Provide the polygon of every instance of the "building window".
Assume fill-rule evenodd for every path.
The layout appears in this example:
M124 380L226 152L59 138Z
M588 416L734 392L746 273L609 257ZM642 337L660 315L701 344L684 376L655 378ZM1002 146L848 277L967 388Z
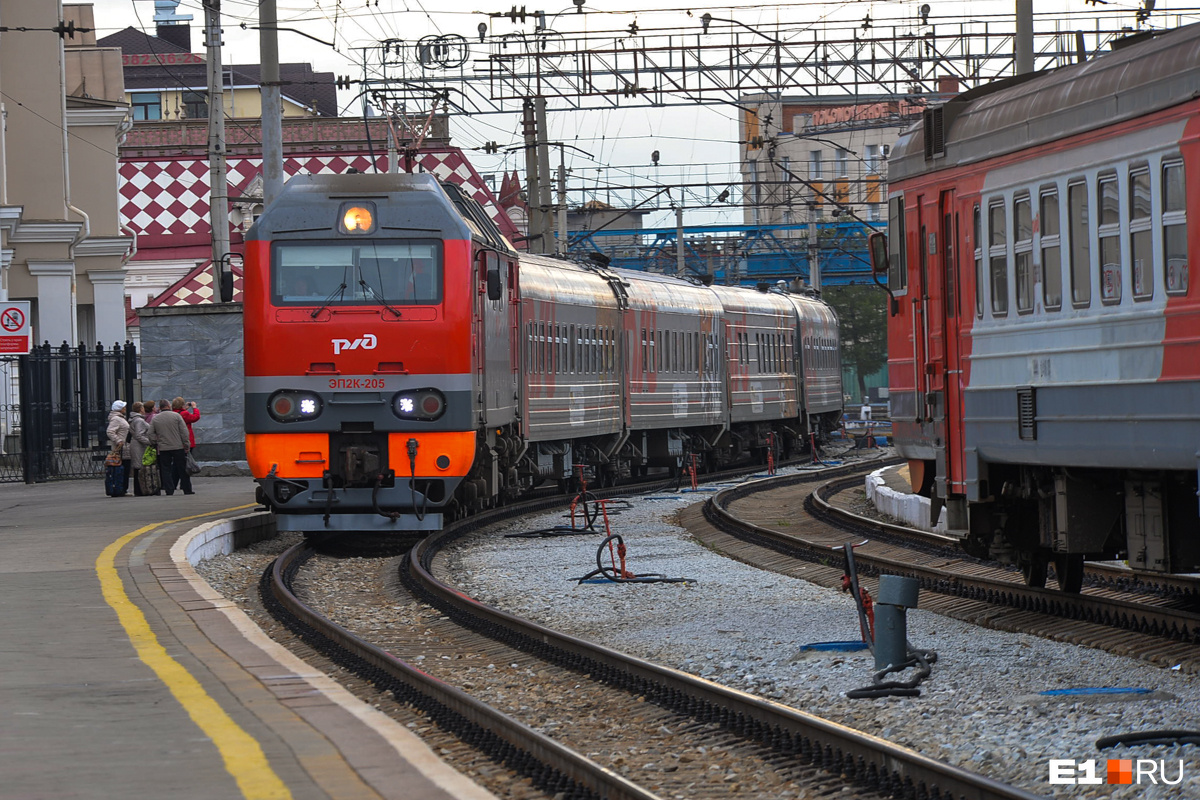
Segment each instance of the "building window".
M1184 168L1182 161L1172 161L1163 164L1163 239L1166 291L1172 295L1182 295L1188 293L1189 279Z
M880 165L880 145L868 144L866 147L866 153L865 158L867 171L872 174L878 174Z
M819 180L823 179L822 151L818 150L814 150L810 152L810 179L815 180Z
M209 107L206 93L192 90L183 91L183 96L184 114L187 119L206 119L209 115Z
M1098 231L1099 241L1101 299L1103 303L1112 304L1120 302L1122 295L1122 269L1120 247L1121 220L1119 204L1120 196L1117 175L1101 176L1098 181L1099 221Z
M1042 263L1043 274L1042 279L1044 307L1048 310L1057 310L1061 308L1062 296L1061 251L1061 231L1059 213L1059 202L1056 189L1050 189L1042 192L1040 199L1040 211L1039 215Z
M840 148L836 150L835 159L835 177L848 177L848 151Z
M134 120L162 120L161 96L155 92L131 93L131 104Z
M1014 200L1014 256L1016 275L1016 305L1018 313L1027 313L1033 310L1034 300L1034 279L1032 258L1033 244L1033 229L1030 196L1024 195Z

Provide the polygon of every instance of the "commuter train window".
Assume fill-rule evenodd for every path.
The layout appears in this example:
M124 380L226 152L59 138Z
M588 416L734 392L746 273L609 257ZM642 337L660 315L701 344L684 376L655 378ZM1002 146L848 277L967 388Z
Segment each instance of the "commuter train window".
M974 250L975 272L975 291L976 313L977 318L982 318L984 305L983 289L985 283L983 269L983 249L981 227L981 211L979 203L973 206L973 239L975 246Z
M1059 201L1056 188L1041 191L1040 200L1039 219L1043 301L1045 310L1060 310L1062 301L1061 226L1059 215Z
M333 242L301 241L276 242L273 246L271 270L272 304L285 306L338 306L427 305L440 303L442 299L442 248L440 242L429 240Z
M1180 161L1171 161L1163 163L1163 212L1162 219L1163 225L1164 275L1166 291L1170 295L1186 295L1189 287L1189 274L1184 164Z
M1122 295L1122 278L1120 194L1117 176L1107 175L1098 178L1097 191L1099 212L1098 227L1100 266L1100 289L1101 301L1106 304L1115 304L1120 302Z
M888 200L888 235L889 257L888 286L895 293L901 293L907 289L907 272L906 263L904 203L903 197L896 197Z
M1152 221L1152 197L1149 167L1139 167L1131 170L1129 177L1129 218L1132 294L1135 301L1151 299L1153 295L1153 250Z
M643 373L648 372L649 354L649 343L647 329L641 329L642 359L642 363Z
M1034 276L1032 258L1032 248L1033 232L1031 202L1029 195L1025 194L1014 198L1013 210L1016 305L1018 313L1029 313L1034 309Z
M1006 316L1008 311L1008 273L1007 228L1004 200L989 202L988 223L989 245L988 249L991 297L991 309L993 316Z
M1068 205L1069 265L1072 300L1074 307L1085 307L1090 305L1091 293L1090 241L1088 229L1089 224L1087 186L1085 182L1073 182L1068 185Z

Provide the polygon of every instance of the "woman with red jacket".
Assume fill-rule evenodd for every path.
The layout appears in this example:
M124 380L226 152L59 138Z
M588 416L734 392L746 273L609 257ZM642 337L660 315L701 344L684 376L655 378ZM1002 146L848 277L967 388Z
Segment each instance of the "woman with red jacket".
M173 410L180 414L186 424L190 443L190 449L194 449L196 445L195 435L193 429L193 423L199 420L201 416L195 402L185 402L182 397L175 397L171 405Z

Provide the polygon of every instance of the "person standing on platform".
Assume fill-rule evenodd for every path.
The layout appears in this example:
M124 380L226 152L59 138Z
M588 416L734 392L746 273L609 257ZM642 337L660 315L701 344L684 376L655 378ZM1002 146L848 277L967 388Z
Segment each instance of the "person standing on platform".
M185 402L182 397L176 397L172 402L172 409L181 415L187 427L189 440L189 447L194 450L196 443L195 437L192 425L200 419L200 413L195 402Z
M134 402L130 408L129 422L130 430L129 454L132 471L132 480L135 496L141 496L148 493L144 491L145 481L142 475L142 469L156 469L156 467L143 467L143 457L150 444L150 428L145 419L143 402Z
M160 405L160 410L151 424L151 441L158 449L158 460L162 485L167 495L172 495L177 487L182 488L185 495L193 494L191 478L186 469L186 456L189 449L188 427L180 414L170 409L162 410Z
M144 413L147 425L151 424L154 416L156 415L157 411L155 402L151 400L143 401Z
M121 457L124 471L124 493L128 492L131 473L131 455L129 445L131 436L129 423L125 417L126 402L119 400L112 402L106 433L112 452L119 452Z

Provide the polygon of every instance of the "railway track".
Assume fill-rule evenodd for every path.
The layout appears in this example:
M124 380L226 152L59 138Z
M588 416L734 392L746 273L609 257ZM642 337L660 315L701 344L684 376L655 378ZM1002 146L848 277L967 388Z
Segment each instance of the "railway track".
M1107 584L1087 587L1081 595L1024 586L1019 572L964 557L944 538L858 516L829 502L846 480L817 484L798 475L748 483L714 496L703 507L703 521L695 511L684 522L708 544L742 560L832 586L840 585L844 558L829 548L850 541L869 541L854 551L859 574L873 594L879 574L903 575L917 579L922 589L920 607L986 626L1041 635L1200 672L1196 646L1200 641L1200 617L1182 579L1170 584L1171 591L1148 591L1135 584L1131 590L1116 589L1111 570L1095 570ZM717 530L707 533L701 530L705 520Z
M354 630L355 604L339 599L341 623L305 603L303 566L314 558L312 551L299 545L282 556L271 570L266 592L298 633L326 655L418 710L428 727L434 725L479 748L548 795L567 797L775 797L835 792L851 786L856 796L887 795L939 798L1027 798L1023 792L825 720L586 642L476 603L436 577L439 554L447 544L513 513L478 517L421 541L402 561L398 578L426 607L412 598L390 601L403 607L399 616L417 621L410 631ZM367 594L362 601L373 606L385 601Z

